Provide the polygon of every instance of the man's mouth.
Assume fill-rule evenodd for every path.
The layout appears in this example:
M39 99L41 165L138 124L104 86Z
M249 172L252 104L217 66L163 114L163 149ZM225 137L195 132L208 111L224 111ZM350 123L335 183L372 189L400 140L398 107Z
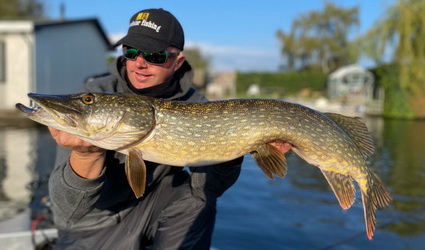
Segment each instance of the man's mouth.
M150 77L152 75L148 75L144 74L135 72L135 73L137 80L142 81L144 81Z

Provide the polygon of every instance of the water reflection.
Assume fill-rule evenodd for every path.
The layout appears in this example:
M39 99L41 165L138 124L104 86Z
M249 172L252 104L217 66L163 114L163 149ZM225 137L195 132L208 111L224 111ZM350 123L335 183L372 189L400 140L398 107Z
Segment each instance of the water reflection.
M33 173L30 168L34 154L33 149L34 142L33 140L35 131L26 129L7 129L0 132L0 179L1 177L0 191L1 195L0 200L1 204L0 211L0 216L13 216L17 211L24 210L29 202L30 198L30 190L26 187L33 180Z
M417 235L425 232L425 156L424 152L425 144L425 121L412 121L386 120L382 136L382 146L379 150L378 154L383 156L377 164L387 166L389 170L385 171L385 181L390 186L395 199L392 206L400 213L396 221L389 226L389 229L401 235Z
M0 221L9 218L24 210L28 209L29 205L34 199L34 195L40 192L45 194L46 176L53 165L55 148L53 141L48 134L48 131L44 128L0 128Z

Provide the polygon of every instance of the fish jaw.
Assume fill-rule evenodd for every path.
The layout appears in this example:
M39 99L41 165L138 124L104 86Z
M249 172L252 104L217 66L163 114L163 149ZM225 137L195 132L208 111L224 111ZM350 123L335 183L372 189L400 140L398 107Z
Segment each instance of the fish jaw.
M56 95L32 94L27 94L36 106L28 107L19 103L15 106L27 115L31 119L42 124L77 136L82 139L102 148L113 150L124 148L141 140L151 131L154 123L154 115L152 109L147 101L133 98L134 95L129 95L122 98L115 94L83 93L72 95Z
M69 112L63 113L60 112L56 109L51 109L46 107L46 103L38 100L42 100L42 95L32 94L28 94L28 95L33 104L31 107L26 106L20 103L16 104L16 108L26 114L28 118L32 120L41 124L55 128L64 131L74 133L78 123L78 114L69 110Z

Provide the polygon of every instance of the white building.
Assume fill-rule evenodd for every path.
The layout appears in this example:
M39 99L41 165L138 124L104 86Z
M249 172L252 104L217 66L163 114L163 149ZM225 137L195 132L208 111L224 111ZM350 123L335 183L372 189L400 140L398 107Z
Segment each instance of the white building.
M206 90L207 95L209 99L213 99L218 100L216 99L234 98L236 94L236 78L237 76L236 72L225 72L221 73L218 73L213 75L210 83L208 83Z
M0 21L0 110L14 109L15 103L28 101L27 93L34 92L48 94L66 94L78 92L86 77L107 72L107 55L113 48L97 19L82 19L84 20L46 21L42 22L26 20Z
M327 89L327 95L329 99L345 99L345 101L365 103L373 99L374 81L374 77L372 73L359 65L354 64L339 68L334 72L330 74L328 78Z

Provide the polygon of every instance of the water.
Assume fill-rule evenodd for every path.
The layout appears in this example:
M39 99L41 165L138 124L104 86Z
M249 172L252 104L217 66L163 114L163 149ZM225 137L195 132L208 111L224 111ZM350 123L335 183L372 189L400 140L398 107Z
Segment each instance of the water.
M40 128L0 128L0 221L8 219L24 211L31 211L35 217L45 207L42 199L46 196L47 186L47 181L55 160L56 146L46 127Z
M425 242L425 168L425 121L413 121L385 120L378 118L370 118L365 121L374 137L377 148L375 155L369 159L370 165L378 174L394 197L394 201L389 208L377 212L377 228L373 241L366 238L362 204L359 198L347 212L341 209L333 193L319 170L303 161L294 154L288 156L288 175L284 178L268 179L254 163L250 156L246 156L241 175L237 183L219 199L217 220L213 237L213 247L220 250L233 249L390 249L422 249ZM45 183L54 160L54 143L45 128L19 129L0 129L0 221L9 218L31 207L36 209L42 196L38 191L46 189ZM32 182L38 178L41 182Z

